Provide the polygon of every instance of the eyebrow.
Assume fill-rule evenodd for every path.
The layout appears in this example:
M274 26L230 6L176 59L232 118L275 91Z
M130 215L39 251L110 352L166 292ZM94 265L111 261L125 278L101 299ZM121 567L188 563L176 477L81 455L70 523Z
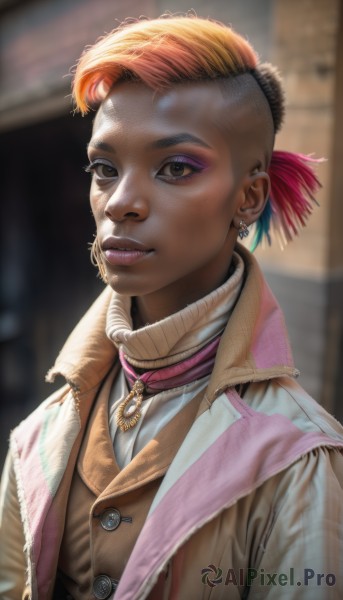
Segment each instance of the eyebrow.
M164 138L155 141L150 145L154 148L161 149L184 143L189 142L199 145L206 148L210 148L209 145L199 138L191 134L187 133L181 133L176 135ZM114 152L114 148L109 144L100 140L95 139L90 141L87 147L91 147L108 152Z
M211 148L209 145L199 138L193 135L186 133L181 133L176 135L160 139L152 143L152 147L157 148L165 148L187 142L196 143L194 144L200 145L207 148Z
M113 150L114 150L112 146L100 140L96 140L96 139L90 141L87 146L87 150L90 147L94 147L94 148L108 152L113 152Z

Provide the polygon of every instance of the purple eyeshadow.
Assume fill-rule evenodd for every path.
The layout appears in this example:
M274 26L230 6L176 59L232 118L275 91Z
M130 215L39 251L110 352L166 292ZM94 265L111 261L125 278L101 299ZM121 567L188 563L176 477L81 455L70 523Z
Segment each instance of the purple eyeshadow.
M203 169L207 167L206 163L200 160L192 158L188 156L182 155L173 157L169 158L170 162L175 162L185 164L187 164L191 166L195 169Z

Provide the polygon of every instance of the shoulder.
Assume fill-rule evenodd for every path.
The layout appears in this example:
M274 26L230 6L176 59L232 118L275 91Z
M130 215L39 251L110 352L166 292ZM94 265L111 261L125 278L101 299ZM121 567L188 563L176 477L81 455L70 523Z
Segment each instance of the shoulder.
M43 446L53 446L59 436L64 434L67 438L70 431L78 431L80 427L80 421L76 403L69 385L67 384L62 387L53 393L22 421L15 428L12 432L10 438L10 450L19 456L26 457L36 448L37 452L41 450Z
M72 396L70 385L66 384L56 390L45 399L37 405L38 406L22 420L17 426L14 430L14 432L19 429L29 427L33 423L44 419L44 415L46 411L55 406L61 406L67 398Z
M276 435L268 446L266 454L260 453L257 462L262 460L263 466L275 457L283 456L290 455L290 460L286 461L285 468L276 471L274 475L266 479L261 487L256 487L250 499L260 506L259 498L263 506L266 501L272 507L273 519L273 528L277 542L282 538L289 539L289 531L295 530L294 539L299 551L299 561L305 544L308 553L313 545L314 549L317 535L317 545L323 543L322 553L326 542L336 548L338 530L342 533L343 515L343 426L310 396L305 391L296 381L289 377L282 377L267 381L251 384L243 398L254 421L254 415L262 417L256 419L261 430L261 425L267 429L271 420ZM300 543L300 536L304 537L302 529L306 520L308 530L313 532L313 544L303 539L304 544ZM315 563L311 554L311 560ZM258 431L256 437L260 435Z
M277 414L285 417L305 433L312 433L310 432L322 433L335 440L343 442L343 429L342 425L305 391L295 380L290 377L280 377L271 380L250 384L244 396L244 400L250 408L257 412L263 413L267 415L273 415Z

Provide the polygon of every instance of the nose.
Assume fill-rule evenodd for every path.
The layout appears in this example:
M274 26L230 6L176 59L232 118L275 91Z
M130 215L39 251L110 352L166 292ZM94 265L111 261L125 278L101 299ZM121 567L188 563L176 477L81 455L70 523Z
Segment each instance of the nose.
M116 184L116 188L106 202L105 211L105 215L111 220L115 222L120 222L129 219L137 221L141 221L146 219L149 213L149 204L146 193L144 190L144 186L140 185L136 178L126 177Z

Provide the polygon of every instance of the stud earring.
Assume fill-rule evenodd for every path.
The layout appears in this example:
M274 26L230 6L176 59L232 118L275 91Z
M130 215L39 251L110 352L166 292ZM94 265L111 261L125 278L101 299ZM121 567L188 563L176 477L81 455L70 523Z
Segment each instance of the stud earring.
M239 224L238 234L241 240L249 235L249 230L246 224L242 219Z

